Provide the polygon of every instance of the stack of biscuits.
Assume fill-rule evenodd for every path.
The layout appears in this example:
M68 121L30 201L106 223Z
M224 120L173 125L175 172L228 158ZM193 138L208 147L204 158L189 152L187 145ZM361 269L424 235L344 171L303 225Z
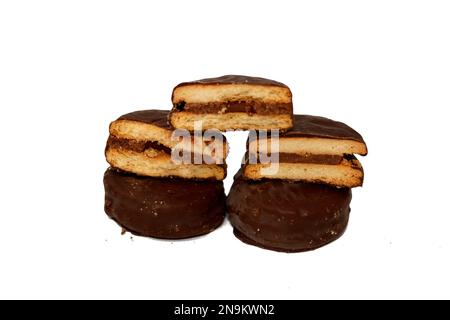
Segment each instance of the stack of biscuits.
M354 155L367 155L367 147L361 135L345 124L322 117L293 114L292 94L289 87L279 82L262 78L230 75L181 83L172 90L172 111L151 110L132 113L121 117L112 123L105 156L112 167L105 173L106 213L124 228L136 234L162 238L184 238L207 233L221 224L226 209L236 237L246 243L275 251L296 252L315 249L339 238L345 231L350 214L351 188L361 186L363 182L363 168ZM226 175L227 142L220 132L229 130L250 130L246 152L241 168L234 178L234 182L225 203L222 181Z
M247 145L247 151L241 170L236 176L227 201L229 217L234 229L234 234L244 242L277 251L296 252L315 249L335 240L344 233L349 219L351 195L351 188L361 186L363 182L363 169L354 154L367 155L367 148L360 134L343 123L321 117L305 115L294 115L294 126L287 131L275 134L258 132L250 134Z
M106 193L105 212L125 230L137 235L170 239L188 238L208 233L216 228L223 222L225 215L225 195L222 181L226 175L226 164L227 144L221 132L213 132L210 137L194 137L188 132L177 132L168 122L168 111L158 110L145 110L124 115L110 124L108 141L105 152L107 162L112 166L104 174L104 184Z

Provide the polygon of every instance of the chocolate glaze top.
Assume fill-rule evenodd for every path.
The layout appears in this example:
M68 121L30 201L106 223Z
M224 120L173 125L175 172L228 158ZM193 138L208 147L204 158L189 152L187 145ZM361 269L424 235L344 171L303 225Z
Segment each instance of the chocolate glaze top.
M339 139L354 140L365 144L365 143L361 135L356 131L344 123L336 121L323 117L307 115L294 115L294 124L293 128L284 133L279 137L314 137Z
M121 116L118 120L127 120L141 122L154 125L164 129L172 130L173 129L168 122L168 116L170 111L166 110L141 110L143 111L138 111L126 114Z
M206 78L204 79L181 83L174 88L177 88L183 86L198 84L207 85L235 84L241 84L260 85L275 86L289 88L284 84L273 80L257 77L253 77L241 75L226 75L221 77L211 78Z

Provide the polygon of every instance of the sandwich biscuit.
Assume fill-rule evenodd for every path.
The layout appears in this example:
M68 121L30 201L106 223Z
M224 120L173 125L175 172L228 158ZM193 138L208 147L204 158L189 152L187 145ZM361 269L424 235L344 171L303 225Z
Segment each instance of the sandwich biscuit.
M110 133L105 152L108 163L113 167L140 175L158 177L177 177L193 179L210 179L223 180L226 175L226 167L225 160L228 149L225 137L217 131L210 137L203 136L193 137L186 131L187 137L173 135L175 130L168 123L167 119L169 112L161 110L147 110L130 113L121 117L110 124Z
M292 118L293 108L291 91L286 85L272 80L261 78L236 75L229 75L221 77L204 79L190 82L181 83L174 88L172 96L173 109L170 115L170 123L176 128L194 130L195 121L201 121L204 129L233 130L266 129L279 129L284 130L292 127Z
M329 184L334 186L351 188L362 185L364 176L362 166L353 154L366 155L368 151L365 142L360 134L344 123L322 117L306 115L294 115L294 124L293 128L276 136L271 133L258 137L250 135L247 145L248 151L243 170L243 177L250 179L257 180L265 178L270 179L281 179Z

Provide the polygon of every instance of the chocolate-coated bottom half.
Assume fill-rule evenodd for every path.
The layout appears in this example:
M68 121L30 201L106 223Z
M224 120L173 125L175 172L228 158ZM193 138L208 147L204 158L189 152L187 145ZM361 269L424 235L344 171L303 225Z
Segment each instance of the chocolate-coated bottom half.
M206 234L212 231L222 224L225 216L225 195L222 181L210 180L192 180L176 178L165 178L143 177L117 170L110 167L104 174L105 200L105 211L109 217L115 221L126 230L136 235L166 239L182 239Z
M269 180L253 181L245 179L238 172L227 199L227 210L231 224L234 228L234 235L245 243L271 250L285 252L299 252L313 250L323 246L339 238L345 231L348 223L352 194L350 188L336 188L328 185L280 180Z

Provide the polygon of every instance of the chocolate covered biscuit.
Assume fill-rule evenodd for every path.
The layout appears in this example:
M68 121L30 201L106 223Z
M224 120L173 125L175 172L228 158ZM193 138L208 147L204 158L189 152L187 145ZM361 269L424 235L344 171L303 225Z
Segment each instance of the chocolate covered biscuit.
M245 179L238 172L227 199L227 212L236 237L246 243L267 249L286 252L298 252L312 250L325 245L337 239L344 233L349 219L351 195L351 188L337 188L327 185L281 180L271 180L253 181Z
M217 129L222 131L236 129L240 130L257 129L287 129L292 127L292 95L290 89L284 84L268 79L235 75L229 75L221 77L205 79L189 82L181 83L174 88L172 96L173 109L170 115L170 121L173 127L194 130L195 121L201 121L204 129Z
M180 239L202 235L210 232L222 224L225 214L225 196L222 181L206 180L199 181L175 178L156 178L139 176L110 168L104 174L105 200L105 211L109 217L115 221L126 230L136 235L168 239Z
M187 139L180 139L179 135L175 138L174 131L167 119L169 112L162 110L147 110L135 112L123 116L110 124L110 133L105 152L108 163L112 166L122 170L146 176L161 177L177 177L199 179L210 179L223 180L226 175L225 158L227 154L227 145L225 137L218 132L213 132L211 137L203 136L193 138L186 130ZM179 158L174 158L174 153Z
M363 184L364 173L361 164L352 154L367 155L367 146L359 133L344 123L321 117L305 115L294 115L294 128L277 136L267 135L256 137L251 135L247 144L248 150L247 160L243 169L243 174L245 178L256 180L265 178L270 179L281 179L329 184L340 187L357 187Z

